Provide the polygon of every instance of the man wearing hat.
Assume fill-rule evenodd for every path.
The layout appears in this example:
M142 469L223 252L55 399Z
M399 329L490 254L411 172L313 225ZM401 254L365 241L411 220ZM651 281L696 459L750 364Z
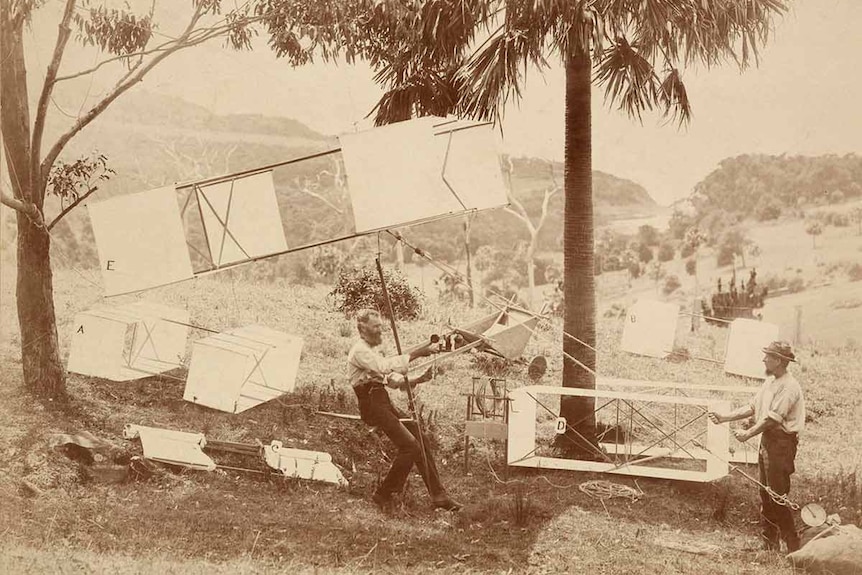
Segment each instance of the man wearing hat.
M404 389L406 385L413 385L430 378L424 375L409 383L405 377L409 362L415 359L428 356L436 352L436 344L429 343L414 350L407 354L385 357L378 349L382 342L382 320L378 311L366 309L357 312L357 328L360 336L348 353L349 378L358 399L361 418L366 424L379 428L399 450L388 473L373 495L372 500L382 508L390 508L394 501L393 497L403 491L409 475L414 465L420 473L436 508L452 511L460 509L461 505L450 497L441 482L429 445L429 439L423 435L416 421L402 421L402 414L393 405L386 388Z
M741 407L727 414L710 412L709 417L716 424L752 417L753 425L746 429L739 429L734 432L736 439L742 443L759 434L761 438L758 462L759 466L761 507L761 535L765 539L767 548L776 550L780 548L779 536L786 542L788 553L799 549L799 541L790 507L782 504L790 489L790 475L795 472L794 462L797 449L798 435L803 429L805 418L805 402L800 385L787 368L790 362L795 362L795 356L789 343L776 340L763 349L764 355L763 361L767 377L750 404Z

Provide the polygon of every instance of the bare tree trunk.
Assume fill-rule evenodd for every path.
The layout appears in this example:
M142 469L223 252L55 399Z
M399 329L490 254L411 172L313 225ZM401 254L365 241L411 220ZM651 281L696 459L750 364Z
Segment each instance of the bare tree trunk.
M565 300L564 331L580 341L563 336L564 365L563 370L563 386L595 390L595 377L573 358L595 372L596 362L595 345L596 341L595 308L594 245L591 153L591 62L588 52L570 55L566 64L565 155L564 262L564 296ZM574 454L584 458L595 452L596 439L595 400L591 398L564 398L561 404L561 415L578 433L570 431L563 436L570 445L575 445ZM557 445L565 446L562 439Z
M528 294L528 307L531 309L535 309L534 305L535 299L535 265L534 260L536 245L538 237L536 232L532 232L526 255L527 261Z
M26 69L23 47L23 17L14 18L9 3L3 2L0 8L0 52L3 56L0 62L0 123L4 140L5 156L14 198L24 204L28 212L17 210L17 281L16 290L17 308L21 333L21 349L24 381L26 388L43 397L59 399L65 397L65 374L60 360L53 299L53 289L49 250L51 241L40 220L46 181L38 169L31 170L31 157L41 151L30 147L30 117L27 90Z
M18 226L17 283L16 287L18 316L21 329L21 349L25 387L42 397L62 400L65 396L65 374L60 358L53 297L53 281L49 253L50 241L46 232L32 223L25 215L18 213Z
M471 245L470 240L472 221L468 219L464 223L464 235L466 259L466 277L469 300L469 305L472 309L475 304L474 288L472 278Z

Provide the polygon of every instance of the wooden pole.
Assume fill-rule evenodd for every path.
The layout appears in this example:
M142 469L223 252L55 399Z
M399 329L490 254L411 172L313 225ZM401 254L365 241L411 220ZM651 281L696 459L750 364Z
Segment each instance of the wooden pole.
M427 470L427 465L424 441L424 436L420 419L416 409L414 397L408 374L405 372L405 376L404 384L407 395L410 414L417 428L417 439L419 443L422 456L423 467ZM388 293L382 267L379 256L375 260L380 280L385 302L387 307L391 328L396 346L396 350L399 355L403 354L398 332L394 316L393 308Z

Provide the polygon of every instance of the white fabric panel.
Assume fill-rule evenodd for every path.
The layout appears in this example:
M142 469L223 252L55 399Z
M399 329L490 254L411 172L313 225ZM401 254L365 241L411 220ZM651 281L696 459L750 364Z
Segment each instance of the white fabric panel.
M331 457L327 452L310 451L283 447L282 441L274 441L264 450L264 457L267 464L272 468L281 471L285 476L322 481L344 486L348 486L348 483L339 470L331 461Z
M665 358L673 349L679 313L679 304L668 303L651 300L640 299L629 309L625 319L621 344L621 349L630 353L659 358Z
M185 357L189 328L190 315L189 311L146 302L136 302L123 307L130 313L136 315L139 319L136 324L135 333L131 351L131 368L140 372L159 373L180 367Z
M236 329L198 340L193 347L191 363L183 399L227 412L238 413L294 390L303 342L300 337L273 330L262 326L253 325Z
M769 343L778 339L779 329L777 325L757 320L738 318L731 322L725 359L725 371L728 373L760 379L766 379L762 348L767 347Z
M353 134L345 134L340 137L349 190L357 233L408 223L461 209L460 205L450 192L439 187L441 170L436 143L433 138L433 123L438 118L423 118L416 120L401 122Z
M126 361L124 354L125 339L129 323L108 317L101 317L90 312L83 312L76 315L72 325L73 329L67 366L67 370L74 373L117 381L123 381L122 369Z
M212 345L211 337L193 342L189 371L183 396L184 400L231 413L235 412L237 400L245 377L249 369L248 363L248 355Z
M219 266L286 250L287 246L272 177L272 171L261 173L199 188L199 200L212 259L215 265ZM231 234L225 233L225 227Z
M232 335L265 344L262 353L256 353L255 358L260 358L260 363L249 375L240 393L236 409L237 413L245 410L294 390L303 344L302 338L260 326L248 326L232 331Z
M356 133L340 135L340 139L357 233L400 226L470 209L483 209L507 204L498 154L490 127L483 126L452 132L448 158L445 153L451 136L444 132L456 124L447 124L435 129L435 125L446 121L436 117L424 117ZM444 181L444 159L446 179L455 191L457 198Z
M145 458L195 469L212 471L217 467L214 461L202 451L205 441L203 434L196 434L171 430L141 426L129 426L134 428L141 441L143 452Z
M444 175L445 179L468 209L486 209L506 205L508 201L500 164L498 135L491 125L474 127L451 132L451 145L450 134L440 131L447 129L445 125L437 129L439 134L434 138L437 143L440 165L444 167ZM447 145L449 147L448 158L446 156Z
M109 296L142 290L191 278L193 273L174 187L165 187L153 190L121 196L89 205L88 209L99 254L101 271L105 282L105 295Z

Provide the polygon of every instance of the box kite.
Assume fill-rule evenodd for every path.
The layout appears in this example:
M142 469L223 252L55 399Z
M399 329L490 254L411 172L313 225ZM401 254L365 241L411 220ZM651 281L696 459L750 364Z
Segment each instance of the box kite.
M497 137L490 124L431 117L425 117L340 136L341 147L253 169L115 198L90 206L90 213L108 296L140 291L180 281L247 262L288 253L393 228L506 205L508 201L497 148ZM296 164L333 154L342 155L353 216L352 234L289 247L283 230L292 223L283 217L272 171L289 164Z
M101 306L77 314L74 319L67 369L71 372L118 381L134 380L165 372L182 366L185 356L189 325L189 312L154 303L137 302L121 306Z
M193 345L189 371L183 398L188 401L230 413L238 413L294 390L303 342L302 338L257 325L251 325L196 340Z

